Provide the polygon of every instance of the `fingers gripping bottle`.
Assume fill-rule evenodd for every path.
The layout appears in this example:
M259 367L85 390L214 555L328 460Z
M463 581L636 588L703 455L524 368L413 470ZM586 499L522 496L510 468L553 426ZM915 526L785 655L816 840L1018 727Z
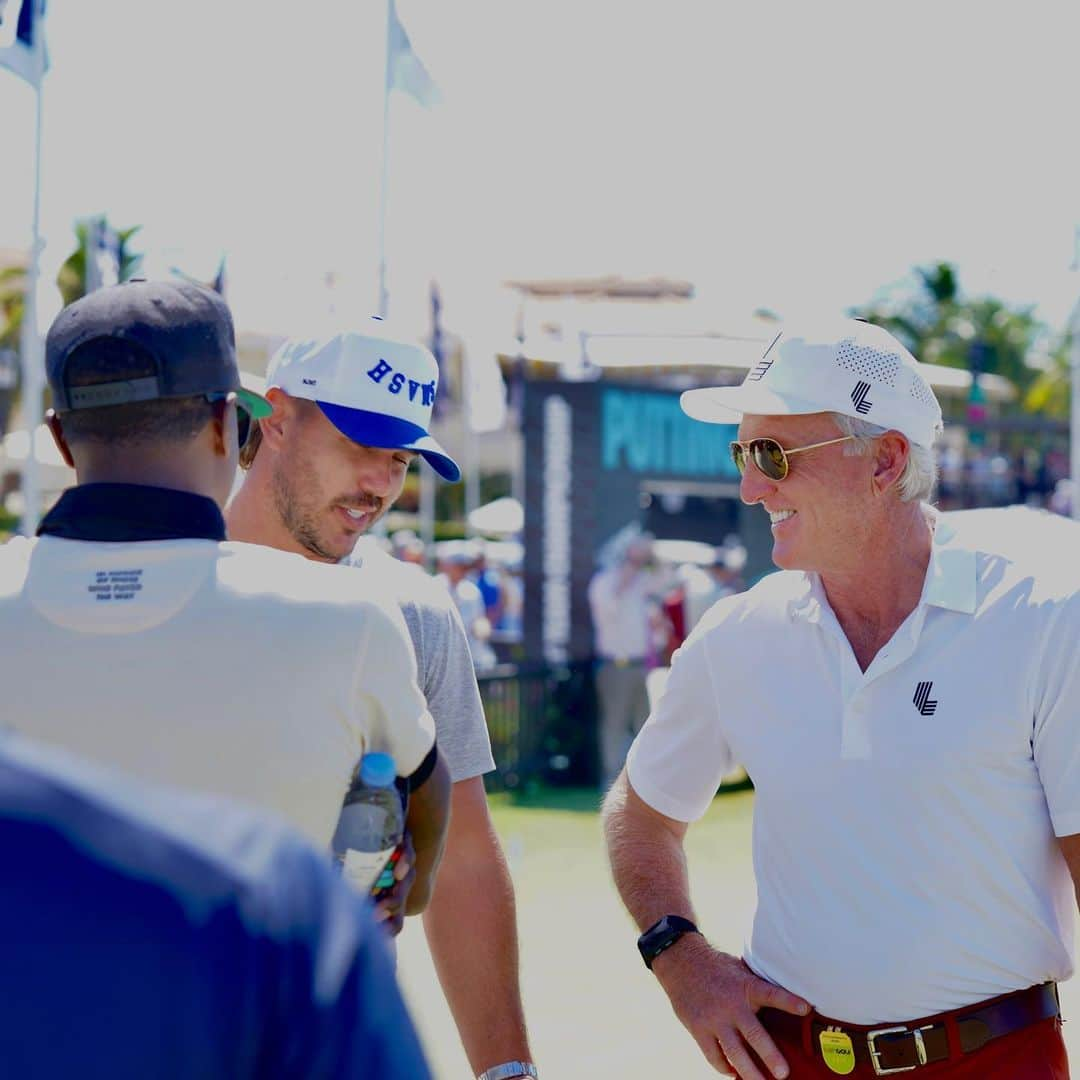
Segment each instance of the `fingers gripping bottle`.
M371 752L364 754L353 776L331 844L335 861L341 866L343 875L362 893L369 893L377 900L388 894L394 884L394 869L401 856L405 824L405 811L402 799L395 785L396 767L393 757L387 753Z

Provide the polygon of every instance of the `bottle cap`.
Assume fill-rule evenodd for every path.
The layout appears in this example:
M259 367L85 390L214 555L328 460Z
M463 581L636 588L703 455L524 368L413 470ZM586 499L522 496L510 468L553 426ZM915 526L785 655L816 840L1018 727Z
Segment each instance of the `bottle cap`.
M396 775L396 765L391 754L379 752L369 752L363 756L360 769L360 779L365 785L373 787L388 787L393 785Z

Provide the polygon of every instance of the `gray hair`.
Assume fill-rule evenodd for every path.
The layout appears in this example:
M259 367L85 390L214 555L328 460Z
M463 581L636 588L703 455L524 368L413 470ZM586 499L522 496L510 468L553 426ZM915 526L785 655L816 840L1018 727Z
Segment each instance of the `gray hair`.
M936 451L931 447L923 446L909 440L910 450L908 459L896 486L901 501L929 501L936 483L938 467ZM891 430L861 419L834 412L833 419L841 434L855 437L845 449L846 454L862 455L869 452L872 441Z

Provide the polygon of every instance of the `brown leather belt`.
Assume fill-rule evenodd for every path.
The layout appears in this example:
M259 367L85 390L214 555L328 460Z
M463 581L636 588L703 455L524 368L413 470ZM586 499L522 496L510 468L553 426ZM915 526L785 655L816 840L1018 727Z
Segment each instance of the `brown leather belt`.
M992 1040L1061 1014L1056 983L1048 982L947 1013L902 1024L869 1027L833 1021L814 1013L805 1019L775 1010L762 1010L762 1019L767 1029L803 1042L817 1059L823 1058L820 1035L824 1032L842 1033L850 1039L856 1065L862 1072L880 1076L912 1070L978 1050ZM958 1045L951 1050L948 1029L955 1022ZM808 1023L810 1039L805 1040L805 1027Z

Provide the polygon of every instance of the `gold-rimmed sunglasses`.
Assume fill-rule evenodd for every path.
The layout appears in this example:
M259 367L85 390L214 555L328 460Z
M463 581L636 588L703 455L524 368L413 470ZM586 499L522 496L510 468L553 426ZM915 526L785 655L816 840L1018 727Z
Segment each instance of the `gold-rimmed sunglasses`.
M796 448L784 449L776 439L769 437L754 438L745 442L736 441L730 442L730 450L733 461L740 475L744 474L748 458L764 476L773 481L783 481L788 475L790 467L788 458L792 455L854 439L856 436L848 435L843 437Z

